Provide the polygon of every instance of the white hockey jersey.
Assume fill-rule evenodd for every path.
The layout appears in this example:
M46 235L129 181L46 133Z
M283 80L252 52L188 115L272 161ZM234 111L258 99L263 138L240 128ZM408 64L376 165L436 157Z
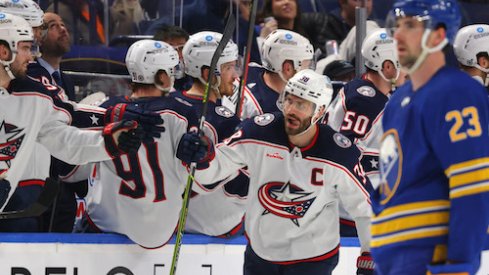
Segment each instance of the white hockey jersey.
M11 185L10 197L18 185L19 180L25 178L25 172L30 169L37 169L32 167L33 153L38 142L47 148L52 155L59 159L72 164L84 164L90 162L106 160L111 158L107 151L100 131L80 130L74 127L68 126L71 122L72 118L69 112L55 105L51 96L43 93L45 89L41 84L25 79L15 79L10 82L9 90L1 89L0 94L0 175L8 180ZM40 85L36 90L36 85Z
M172 98L150 98L131 100L123 97L111 98L101 106L106 107L122 102L136 105L141 108L159 113L165 122L165 131L155 143L143 144L136 155L123 155L113 160L97 163L94 167L89 180L89 190L86 198L87 206L87 214L97 227L104 232L114 232L128 236L133 241L146 248L155 248L166 244L171 237L177 225L182 202L182 195L187 181L188 173L186 167L175 157L177 146L182 135L188 131L191 126L197 125L197 117L191 108ZM199 188L199 183L194 183L193 191L205 193L210 190Z
M250 185L245 220L245 229L252 248L257 255L266 260L282 264L319 260L334 256L338 251L340 238L339 232L338 203L340 199L357 223L363 252L369 249L369 220L371 213L368 194L363 185L368 183L359 162L360 152L348 139L325 125L318 126L318 131L311 144L303 148L294 147L289 141L284 129L283 115L279 113L261 115L243 122L242 128L229 139L217 146L215 159L210 162L210 168L196 172L196 180L202 183L209 183L226 177L244 166L248 166Z

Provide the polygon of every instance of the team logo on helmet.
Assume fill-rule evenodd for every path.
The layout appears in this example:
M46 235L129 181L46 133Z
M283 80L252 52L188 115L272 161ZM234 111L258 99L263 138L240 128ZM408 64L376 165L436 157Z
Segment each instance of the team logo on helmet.
M290 33L286 33L288 34L285 34L285 38L288 40L291 40L292 39L292 35Z
M223 117L228 118L232 117L234 114L233 112L224 106L219 106L215 107L215 112L219 115Z
M13 3L16 3L20 1L21 0L12 0Z
M381 204L387 203L396 191L401 177L402 169L401 170L403 156L402 151L399 140L397 131L394 129L390 129L385 133L381 143L380 152L379 162L380 166L379 168L381 176L380 195L381 193Z
M258 115L260 116L255 116L254 121L257 125L263 126L267 125L274 120L275 117L274 116L272 113L266 113L268 114Z
M0 162L5 162L9 168L10 167L10 163L12 159L14 159L23 141L25 134L21 134L24 129L20 129L14 125L6 123L5 121L2 121L0 128Z
M360 94L364 96L370 97L374 97L376 93L374 89L372 87L368 86L364 86L357 88L356 92L357 91Z
M7 16L3 13L0 13L0 19L2 19L6 17Z
M351 147L352 143L350 139L349 139L345 136L344 135L339 133L335 133L333 136L333 138L336 144L341 147L343 148L347 148Z
M481 33L485 31L484 30L482 27L478 27L477 30L477 32Z
M381 33L380 36L381 39L386 39L387 38L387 34L385 33Z
M207 35L205 38L206 41L212 41L213 39L214 38L210 35Z
M154 46L159 49L160 48L162 47L162 44L158 42L156 42L155 41Z
M261 186L258 191L258 198L260 203L265 209L262 214L263 215L272 214L286 219L290 219L297 227L300 227L299 219L301 219L307 212L316 198L317 197L308 197L314 192L307 192L295 185L288 182L287 183L281 182L270 182Z

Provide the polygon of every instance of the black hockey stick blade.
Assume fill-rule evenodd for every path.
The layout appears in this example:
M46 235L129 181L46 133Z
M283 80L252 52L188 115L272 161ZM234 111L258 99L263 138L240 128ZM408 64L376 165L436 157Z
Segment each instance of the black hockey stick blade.
M38 200L25 209L21 210L4 212L0 213L0 220L7 219L13 219L31 217L39 216L47 210L56 197L58 193L59 187L59 183L55 180L50 178L46 178L45 184L41 193L38 198Z
M231 13L228 18L226 24L222 37L217 48L212 57L211 61L209 74L203 99L203 104L201 117L199 123L199 134L203 135L203 130L207 112L208 102L210 87L210 82L215 73L215 69L218 61L225 47L232 37L235 26L235 22L234 15ZM189 200L195 173L196 163L191 163L190 167L190 171L183 196L182 205L179 218L178 226L176 234L176 238L172 260L170 271L170 275L175 275L177 267L182 241L188 210Z

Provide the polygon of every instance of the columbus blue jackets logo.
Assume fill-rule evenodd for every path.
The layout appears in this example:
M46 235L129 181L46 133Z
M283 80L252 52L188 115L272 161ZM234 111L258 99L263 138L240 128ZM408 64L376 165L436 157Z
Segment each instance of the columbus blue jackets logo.
M223 117L228 118L232 117L234 114L234 113L224 106L218 106L214 108L216 113L217 114Z
M15 126L2 121L0 125L0 162L5 162L9 168L10 166L10 160L14 159L21 145L24 138L25 134L21 134L22 130Z
M269 113L265 114L257 116L254 117L254 122L258 125L263 126L267 125L274 120L275 117L274 116L272 113Z
M376 93L374 89L372 87L368 86L362 86L358 88L357 89L356 91L360 94L364 96L370 97L374 97Z
M385 133L381 143L380 152L380 157L379 159L381 179L380 191L381 199L381 204L386 204L395 193L398 187L401 178L402 172L402 149L400 146L398 134L395 129L390 129Z
M258 192L258 198L261 204L265 209L262 215L270 214L271 213L277 216L291 220L296 226L300 227L299 219L300 219L305 215L315 199L315 197L309 197L313 192L307 192L289 182L285 183L281 182L270 182L261 186Z

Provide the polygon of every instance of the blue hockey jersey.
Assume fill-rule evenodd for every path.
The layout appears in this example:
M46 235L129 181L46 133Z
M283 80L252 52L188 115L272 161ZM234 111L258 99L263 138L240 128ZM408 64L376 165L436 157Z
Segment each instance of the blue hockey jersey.
M397 251L401 246L418 247L429 247L437 245L446 245L448 250L446 257L438 260L465 263L473 262L479 255L486 236L489 220L489 108L487 95L483 87L474 81L467 75L453 68L443 67L425 84L414 92L410 81L399 88L386 105L382 123L384 131L380 151L381 186L372 197L372 203L375 216L372 225L372 252L377 261L388 260L390 251Z

